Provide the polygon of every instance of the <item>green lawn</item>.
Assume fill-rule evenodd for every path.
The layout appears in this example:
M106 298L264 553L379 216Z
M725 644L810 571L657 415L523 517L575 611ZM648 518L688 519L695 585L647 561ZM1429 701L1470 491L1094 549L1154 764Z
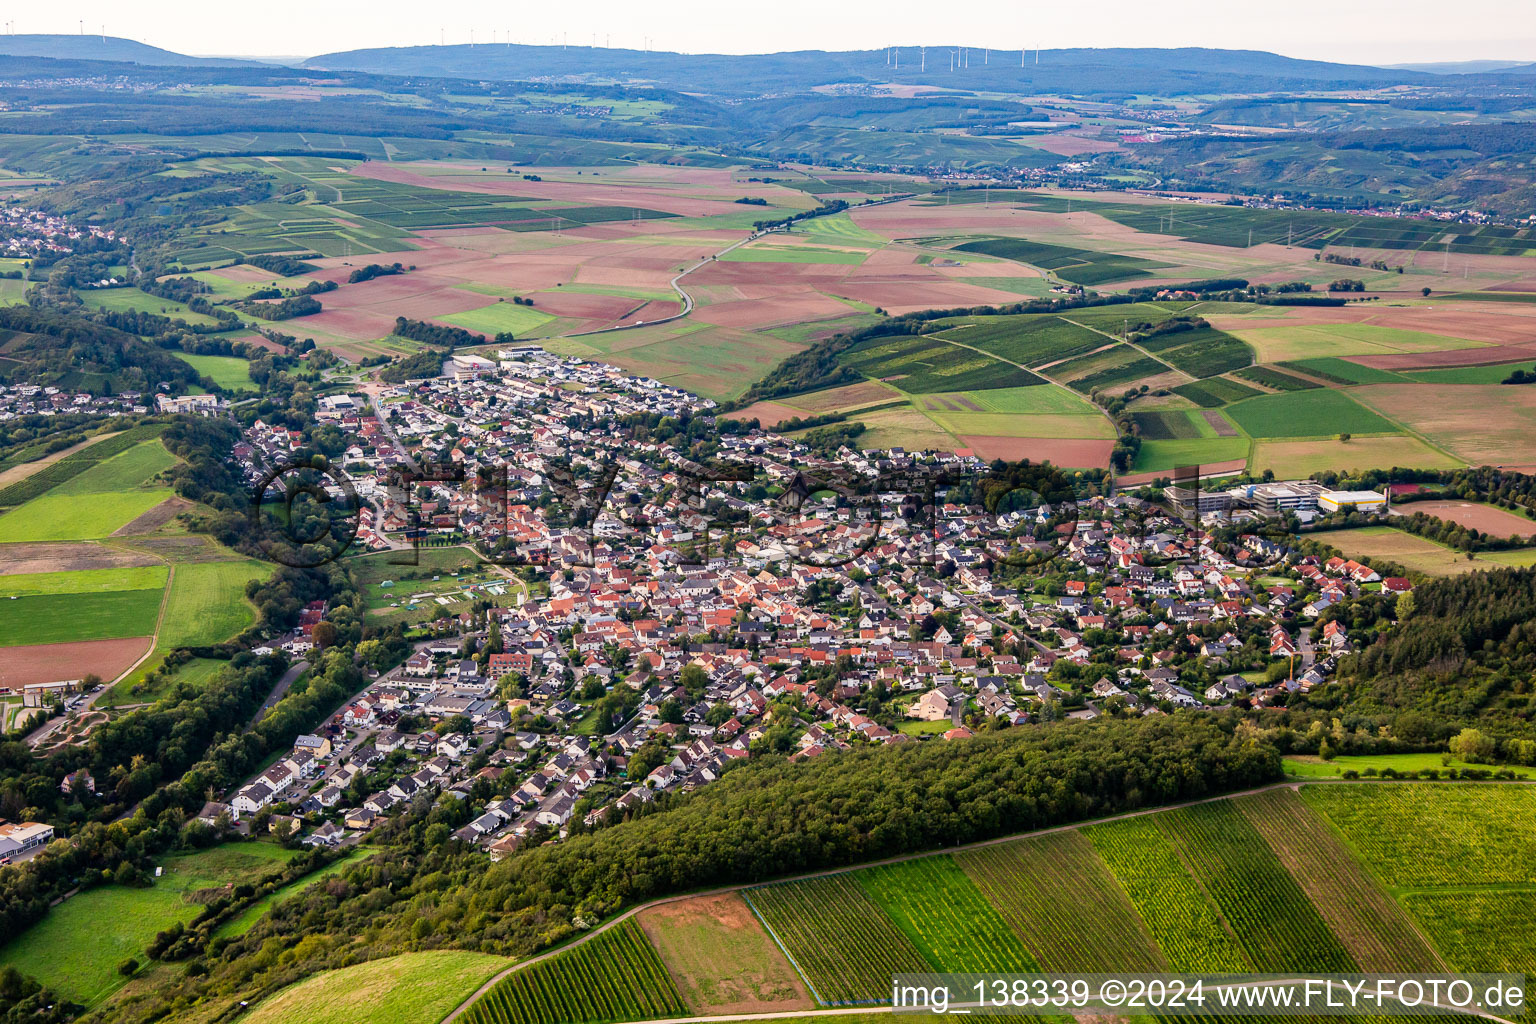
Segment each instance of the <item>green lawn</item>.
M1264 395L1235 403L1227 409L1227 414L1239 427L1253 437L1324 437L1344 432L1359 434L1400 432L1396 425L1337 390L1320 388L1304 391Z
M214 383L227 390L234 391L245 389L255 390L256 386L249 374L249 364L247 360L232 356L204 355L191 355L174 351L175 356L192 365L199 373L212 379Z
M489 339L493 339L496 334L506 332L518 335L535 330L556 319L553 315L541 311L536 308L509 302L500 302L488 306L442 317L444 321L474 332L482 333Z
M280 992L257 1005L242 1019L248 1024L427 1024L441 1020L486 980L512 963L510 959L482 953L445 950L407 953L314 975Z
M1471 765L1448 755L1432 753L1339 756L1328 762L1311 755L1288 756L1283 759L1284 769L1287 774L1307 778L1340 778L1345 770L1365 771L1373 768L1378 772L1388 768L1401 772L1417 771L1427 769L1442 770L1472 767L1487 769L1493 767L1488 765ZM1522 778L1531 778L1532 770L1514 766L1513 770Z
M89 1005L95 1004L124 983L116 966L129 956L145 962L144 950L158 931L193 919L202 909L190 899L197 890L252 880L278 868L295 854L268 843L229 844L166 860L164 875L146 889L109 885L86 890L50 910L41 921L0 949L0 962L12 965L68 998Z

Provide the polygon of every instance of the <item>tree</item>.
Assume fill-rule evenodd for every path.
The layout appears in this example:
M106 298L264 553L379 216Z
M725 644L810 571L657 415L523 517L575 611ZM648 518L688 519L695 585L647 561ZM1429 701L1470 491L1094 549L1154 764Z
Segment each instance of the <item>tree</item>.
M1457 757L1466 762L1476 764L1488 763L1494 760L1496 753L1496 741L1475 728L1466 728L1450 741L1450 750Z
M338 633L335 625L326 621L322 621L315 624L312 631L312 639L317 648L327 649L336 643Z
M1347 432L1340 432L1337 436L1337 440L1342 443L1346 443L1350 441L1352 437L1351 433Z
M1421 296L1428 297L1431 293L1431 288L1426 286L1426 287L1421 288Z
M138 970L139 964L137 960L131 957L122 961L117 968L119 974L125 977L130 977Z

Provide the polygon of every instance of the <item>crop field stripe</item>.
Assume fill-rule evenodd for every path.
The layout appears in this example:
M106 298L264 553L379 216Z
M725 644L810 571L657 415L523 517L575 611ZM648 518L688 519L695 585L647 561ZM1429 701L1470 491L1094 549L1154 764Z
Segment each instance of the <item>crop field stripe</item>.
M752 889L753 907L779 938L807 977L816 979L822 1005L843 1005L886 1002L892 974L925 973L931 969L928 961L850 876L838 874Z
M1303 787L1301 796L1311 808L1332 822L1348 844L1385 884L1398 889L1439 886L1536 885L1536 860L1529 853L1536 845L1536 789L1523 786L1479 785L1452 787L1389 783L1339 787L1316 785Z
M1536 918L1536 892L1529 889L1494 889L1481 891L1410 892L1402 896L1403 905L1420 923L1455 971L1467 973L1520 973L1536 977L1536 930L1529 926ZM1519 1019L1530 1020L1528 1009Z
M1145 817L1085 828L1084 833L1123 888L1174 971L1195 972L1244 972L1252 969L1211 899L1195 880L1156 823Z
M1313 813L1294 790L1286 789L1241 798L1234 801L1307 894L1334 933L1366 972L1393 973L1420 973L1445 969L1444 964L1391 898L1379 886L1327 824Z
M742 896L769 936L805 984L813 999L818 1005L828 1005L818 992L810 978L779 937L777 933L751 898L751 890L742 890Z
M116 435L96 442L38 471L25 479L0 490L0 507L19 505L71 479L100 462L125 451L144 441L157 437L165 428L166 424L147 424L131 428Z
M1157 823L1202 882L1258 971L1312 970L1345 973L1358 970L1358 966L1331 931L1299 885L1265 844L1261 836L1240 812L1225 802L1184 808L1157 815Z
M1024 936L1044 969L1052 971L1155 973L1168 970L1168 964L1123 890L1088 840L1079 831L1070 831L982 848L956 855L958 863L1019 935Z
M591 940L508 976L468 1009L464 1017L473 1024L575 1024L681 1016L689 1012L672 978L636 921L629 919Z
M1015 929L1011 929L965 872L948 856L937 856L861 870L854 876L875 902L924 955L937 972L961 972L1034 973L1040 968Z

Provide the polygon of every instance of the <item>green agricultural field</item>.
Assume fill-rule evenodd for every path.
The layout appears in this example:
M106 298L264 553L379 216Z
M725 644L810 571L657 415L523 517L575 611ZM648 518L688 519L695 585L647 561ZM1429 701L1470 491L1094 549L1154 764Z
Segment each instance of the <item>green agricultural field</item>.
M1155 325L1181 314L1193 312L1192 307L1203 304L1185 300L1156 302L1141 302L1088 307L1066 311L1062 315L1073 322L1117 335L1121 334L1127 326L1134 328L1139 324Z
M215 384L229 391L250 390L257 390L255 383L249 375L249 362L242 358L231 356L203 355L191 355L179 352L173 352L177 357L190 364L202 375L212 379Z
M1317 389L1308 391L1265 395L1237 402L1227 409L1227 413L1237 426L1253 437L1325 437L1345 432L1355 434L1390 433L1401 432L1393 423L1355 401L1343 392L1330 389Z
M484 562L463 545L439 548L423 547L414 551L379 552L347 558L343 563L361 585L375 584L385 581L421 580L479 569ZM409 559L411 564L400 564ZM400 583L404 588L410 584Z
M221 561L175 565L160 637L160 646L165 649L218 643L235 636L255 621L255 609L244 596L247 581L267 578L275 568L270 564L250 559L235 561Z
M1169 839L1151 816L1129 819L1084 829L1085 835L1109 867L1158 944L1172 970L1192 972L1243 972L1252 968L1198 882L1189 873Z
M1227 802L1195 805L1158 814L1155 820L1213 899L1254 968L1260 971L1315 971L1340 973L1358 970L1358 965L1333 934L1312 903L1244 815Z
M147 636L153 633L164 592L162 588L7 598L0 607L0 647L36 644Z
M150 479L177 462L158 440L140 442L126 451L90 465L70 478L0 517L0 535L8 541L47 541L97 539L108 535L172 495L168 487L150 485ZM65 464L67 458L49 469Z
M1443 351L1486 347L1487 343L1427 333L1367 324L1298 325L1292 326L1249 329L1234 328L1236 335L1256 349L1260 362L1270 363L1331 357Z
M1142 358L1118 367L1109 368L1069 382L1069 386L1085 394L1100 390L1113 389L1146 378L1156 377L1169 372L1167 365L1153 358Z
M1138 430L1139 436L1145 440L1171 440L1200 438L1204 435L1195 422L1191 410L1181 409L1133 413L1133 420Z
M1278 391L1295 391L1308 390L1322 386L1316 381L1285 372L1270 366L1256 366L1237 370L1234 375L1241 378Z
M814 990L812 995L823 1005L888 1002L892 974L923 973L933 969L924 956L871 899L866 891L849 875L843 874L754 888L744 894L753 908Z
M1388 886L1403 888L1446 886L1536 885L1536 861L1528 855L1536 840L1536 791L1524 786L1474 785L1447 786L1401 783L1305 786L1301 794L1309 806L1329 820L1364 863Z
M988 412L1012 414L1076 415L1081 414L1099 415L1096 407L1073 391L1054 385L1017 388L995 389L965 393L968 398Z
M158 589L164 589L168 570L161 566L142 566L137 567L94 569L0 576L0 600L15 597L50 596Z
M1281 479L1307 478L1314 473L1330 470L1342 472L1367 470L1393 466L1423 469L1453 469L1465 465L1462 461L1449 456L1412 436L1368 436L1353 438L1345 444L1331 438L1324 440L1262 440L1255 442L1250 467L1252 473L1261 474L1269 468Z
M1321 357L1311 359L1295 360L1279 363L1280 366L1296 370L1327 381L1346 385L1355 384L1400 382L1404 379L1403 375L1394 372L1365 366L1337 357Z
M284 989L255 1006L241 1019L248 1024L419 1024L441 1020L488 979L511 963L507 958L481 953L453 950L431 950L397 955L320 973Z
M989 238L965 243L955 247L957 251L978 253L1026 263L1054 273L1064 280L1088 287L1129 279L1149 276L1151 270L1165 268L1168 264L1125 255L1029 241L1017 238Z
M556 956L510 974L470 1007L462 1019L468 1024L569 1024L573 1022L606 1022L681 1016L689 1012L676 986L638 924L632 918L594 938Z
M1248 366L1253 362L1253 352L1234 336L1212 328L1201 328L1165 336L1174 343L1156 350L1159 358L1196 378L1212 377Z
M0 962L15 966L66 997L90 1006L97 1003L125 982L115 968L129 956L144 961L144 950L159 931L195 918L202 908L192 898L198 890L253 880L278 869L295 854L270 843L233 843L166 859L164 875L147 888L107 885L85 890L50 910L42 920L0 948Z
M851 332L880 322L883 318L872 313L862 313L828 320L809 321L801 324L771 328L763 332L784 341L799 345L809 345L814 341L838 332Z
M956 860L1019 935L1023 935L1046 971L1154 973L1167 970L1167 963L1120 885L1081 831L1066 832L983 847L957 855ZM939 965L946 970L955 969L949 964Z
M1497 385L1516 370L1523 370L1529 375L1536 367L1530 360L1520 362L1423 370L1403 371L1401 377L1416 381L1428 383Z
M1385 560L1398 565L1409 571L1433 577L1452 575L1499 567L1508 563L1479 556L1469 559L1461 552L1429 539L1387 526L1367 526L1355 528L1321 531L1310 536L1318 542L1336 547L1348 557L1370 560ZM1487 553L1496 554L1530 555L1528 551Z
M720 262L817 264L855 266L862 264L868 256L868 252L829 248L761 243L757 243L735 249L719 257Z
M1204 408L1214 408L1223 406L1229 403L1262 394L1260 390L1224 377L1217 377L1179 385L1171 389L1173 393L1177 394Z
M1036 367L1078 355L1109 344L1111 340L1096 332L1056 316L1044 315L968 317L942 321L942 337L970 347L978 348L1014 363Z
M977 413L936 411L930 407L926 414L939 426L957 435L1002 437L1083 438L1113 439L1115 435L1114 427L1104 416L1092 414L1078 415Z
M1376 973L1417 973L1439 970L1444 966L1400 908L1356 860L1325 821L1316 815L1294 790L1280 788L1233 801L1264 838L1362 971Z
M1130 469L1137 473L1170 470L1180 466L1203 465L1247 459L1251 443L1247 437L1218 437L1183 440L1144 440Z
M509 302L502 302L476 309L440 317L443 321L471 331L484 334L488 339L494 339L497 334L505 332L520 335L537 330L557 318L536 308Z
M888 244L889 239L859 226L853 222L848 211L836 215L811 218L795 225L794 232L816 242L826 244L871 247L880 247Z
M1018 934L1013 931L951 857L937 855L856 872L855 879L937 971L976 973L1031 973L1040 969Z
M840 361L872 379L884 379L910 394L1021 387L1041 383L1041 379L1029 372L998 361L988 355L932 338L902 336L895 338L876 338L857 344L840 357Z
M1486 891L1459 889L1446 892L1413 892L1402 895L1402 902L1442 953L1452 969L1462 972L1519 973L1529 976L1536 975L1536 930L1529 926L1536 917L1536 891L1495 889Z

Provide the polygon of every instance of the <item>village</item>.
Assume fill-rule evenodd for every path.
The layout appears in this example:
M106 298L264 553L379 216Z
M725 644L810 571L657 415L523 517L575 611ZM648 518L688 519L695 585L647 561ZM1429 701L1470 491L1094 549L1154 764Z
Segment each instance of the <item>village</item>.
M319 415L347 436L343 460L362 505L358 545L398 561L403 576L428 552L459 544L481 555L502 583L449 583L479 595L469 610L435 610L427 583L403 581L381 611L426 605L412 632L413 654L375 679L324 727L201 816L207 824L257 823L319 845L354 842L401 806L446 795L471 802L472 818L454 836L500 858L521 846L621 819L643 805L717 781L735 762L773 753L803 760L865 744L940 742L1062 718L1171 714L1182 708L1283 706L1290 694L1323 685L1356 641L1329 610L1367 591L1405 592L1410 585L1354 561L1306 555L1258 533L1269 516L1349 507L1380 513L1380 497L1295 481L1204 492L1168 487L1167 506L1132 494L1083 494L1068 507L1025 503L996 514L937 495L925 510L886 485L941 470L946 481L989 472L977 459L945 453L815 451L799 441L749 426L709 435L713 468L692 458L698 438L670 425L713 404L601 364L522 350L449 363L447 376L323 398ZM301 435L257 421L235 452L254 484L301 446ZM317 602L282 647L294 659L307 655L325 607ZM1218 527L1236 527L1238 543L1223 543Z

